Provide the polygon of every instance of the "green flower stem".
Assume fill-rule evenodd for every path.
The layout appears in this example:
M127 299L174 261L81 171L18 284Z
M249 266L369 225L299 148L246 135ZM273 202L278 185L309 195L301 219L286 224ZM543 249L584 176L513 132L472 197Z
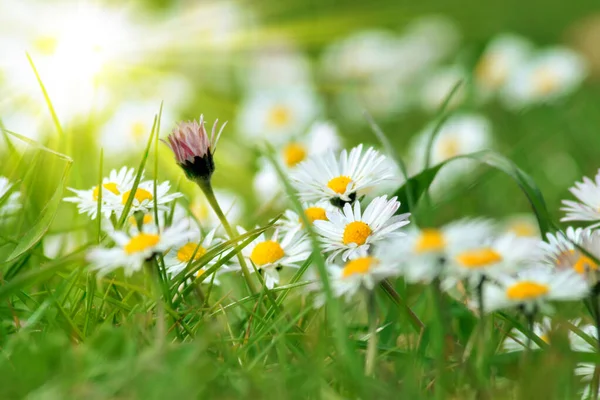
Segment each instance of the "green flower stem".
M156 330L156 344L159 349L163 347L166 336L166 317L165 308L161 294L161 287L159 281L160 277L159 276L158 263L153 256L144 263L145 268L149 274L155 299L157 313Z
M196 182L205 195L209 203L216 214L228 235L229 235L232 240L238 236L232 228L226 218L216 198L211 184L209 180L203 180L199 179ZM257 290L251 277L249 269L245 260L241 252L237 252L237 257L247 284L252 294L256 294Z
M373 374L377 355L377 346L378 342L377 331L377 315L375 294L373 290L367 293L367 308L369 323L369 337L367 346L367 350L365 362L365 373L368 377Z

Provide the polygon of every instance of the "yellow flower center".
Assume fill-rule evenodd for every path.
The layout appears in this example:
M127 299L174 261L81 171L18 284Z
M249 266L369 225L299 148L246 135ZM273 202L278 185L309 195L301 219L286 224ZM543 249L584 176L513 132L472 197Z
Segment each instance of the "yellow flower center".
M199 199L195 201L194 202L190 207L190 210L195 217L200 221L205 221L209 216L210 211L209 207L205 201Z
M350 177L346 176L339 176L332 179L328 182L327 186L336 193L340 194L344 194L350 183L352 183L352 179Z
M545 333L540 336L540 338L541 340L548 344L550 344L550 338L548 334L546 333Z
M132 237L128 243L124 247L125 252L128 254L132 254L144 251L158 244L160 237L159 235L141 233L136 236Z
M507 77L507 71L502 62L502 58L496 54L489 54L484 56L477 65L475 70L475 74L478 80L493 89L500 87L505 81Z
M293 167L299 163L306 159L307 152L304 146L298 143L291 143L283 149L283 155L285 163L289 167Z
M502 256L491 248L485 248L463 252L456 257L457 261L463 266L472 269L484 268L502 261Z
M440 139L440 145L439 143L441 154L444 159L448 159L459 155L460 147L459 141L457 139L454 135L449 135Z
M443 250L445 246L445 240L442 232L436 229L423 229L416 243L415 248L416 253L438 252Z
M318 207L308 207L304 212L311 225L317 220L322 220L327 221L328 219L326 215L326 211L324 208ZM301 218L299 222L302 222Z
M379 260L373 257L361 257L348 262L343 269L342 274L342 278L347 278L353 275L359 274L360 275L364 275L368 273L372 267L378 264Z
M203 246L198 246L198 244L193 242L189 242L180 248L177 253L177 259L182 262L188 262L192 260L192 256L194 261L199 259L206 254L206 250ZM194 256L194 252L196 253Z
M268 124L273 127L279 128L289 124L292 119L292 114L290 109L286 107L281 105L277 105L271 109L268 118Z
M531 224L526 222L516 222L510 226L509 231L520 237L528 237L535 236L537 235L537 231L535 227Z
M117 187L116 183L109 182L102 185L103 188L111 192L116 195L119 195L120 193ZM93 198L96 202L97 201L99 197L99 189L97 186L93 188Z
M151 201L153 199L153 195L148 191L144 189L140 188L138 188L135 193L134 198L140 203L141 203L145 200ZM124 206L127 202L131 194L131 190L124 192L122 198L122 203Z
M353 243L360 246L366 243L367 239L372 232L372 231L368 224L361 221L355 221L346 225L343 235L343 243L346 245Z
M549 286L535 282L531 281L523 281L515 284L511 286L506 289L506 296L511 300L532 300L540 297L546 295L549 291Z
M131 128L130 132L132 137L136 139L142 138L147 132L148 131L147 126L144 122L140 121L137 121L132 124L130 128Z
M274 241L265 241L256 245L253 250L251 254L250 258L254 264L260 267L267 264L272 264L276 262L281 259L284 255L284 251L280 245L280 244Z
M196 274L196 277L200 277L202 275L206 272L205 269L202 268L198 270Z
M590 258L582 254L577 260L574 264L573 267L576 272L580 274L585 274L586 272L598 270L598 265Z
M151 214L144 214L142 221L142 224L145 225L150 224L153 220L153 218ZM131 216L130 218L129 216L129 223L133 225L136 225L137 223L135 216Z
M33 43L34 48L41 52L42 54L46 55L50 55L54 54L58 46L58 38L51 36L42 36L35 39Z
M558 88L559 84L559 80L556 74L552 70L545 68L543 68L536 72L533 78L534 82L534 89L537 94L543 95L547 95L552 93Z

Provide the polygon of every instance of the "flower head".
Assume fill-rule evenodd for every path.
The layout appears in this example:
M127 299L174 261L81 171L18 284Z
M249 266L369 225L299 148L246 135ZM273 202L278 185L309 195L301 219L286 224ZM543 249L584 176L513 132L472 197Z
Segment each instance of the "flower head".
M593 180L585 176L582 182L576 182L574 186L568 190L576 197L578 201L565 200L561 201L564 206L561 210L566 212L566 216L560 220L564 222L569 221L585 221L595 223L590 227L597 227L600 223L600 169Z
M130 232L116 231L108 233L116 245L111 248L99 247L94 249L89 252L87 258L92 264L94 269L99 271L99 274L104 275L120 267L123 267L126 275L130 275L134 272L139 271L142 267L145 261L155 254L161 253L167 250L173 246L178 246L190 240L190 235L189 224L185 221L161 231L157 230L155 224L149 224L143 225L141 230L132 228Z
M354 201L358 195L371 188L380 182L394 178L394 171L386 161L386 157L372 148L363 153L363 146L359 145L348 152L344 149L338 159L332 151L323 155L306 160L298 165L292 175L292 179L295 183L301 197L307 201L314 201L329 200L335 205L341 206L345 203Z
M226 123L222 125L220 130L216 132L218 120L215 121L209 138L204 125L203 114L198 121L181 122L163 142L169 146L175 155L176 160L186 174L189 179L194 181L199 179L209 181L215 169L213 155L216 145Z
M514 306L521 307L525 313L532 313L538 310L544 311L549 309L548 302L553 301L571 301L581 299L587 295L589 291L588 286L581 276L571 270L559 271L539 266L520 271L516 276L503 275L496 278L497 284L489 284L485 286L483 294L487 313L503 308Z
M360 202L355 202L353 206L345 204L343 210L335 209L326 213L327 220L315 220L314 225L318 234L322 236L322 241L324 245L323 251L329 254L330 261L339 255L345 260L353 256L367 252L372 244L404 235L399 229L409 223L408 219L409 214L394 215L401 205L395 197L388 200L386 195L374 199L362 213Z

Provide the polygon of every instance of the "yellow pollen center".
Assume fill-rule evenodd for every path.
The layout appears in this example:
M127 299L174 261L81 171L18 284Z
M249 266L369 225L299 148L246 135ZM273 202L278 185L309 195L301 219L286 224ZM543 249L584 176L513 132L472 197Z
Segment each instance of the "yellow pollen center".
M278 128L287 125L291 122L292 118L292 114L288 107L283 106L280 105L273 107L270 111L268 118L268 124L274 127Z
M540 337L541 340L548 344L550 344L550 338L548 334L542 334Z
M372 267L378 264L379 260L373 257L361 257L348 262L343 269L342 274L342 278L347 278L353 275L364 275L368 273Z
M256 245L253 250L251 254L250 258L254 264L260 267L267 264L271 264L275 263L279 260L284 256L284 251L280 245L280 244L274 241L265 241Z
M500 87L505 81L507 77L507 71L501 57L495 54L488 54L482 58L476 67L475 72L477 79L493 89Z
M550 94L556 90L559 84L559 80L555 73L551 70L543 68L536 73L533 78L534 82L534 88L537 94L544 95Z
M192 260L192 256L194 261L199 259L206 254L206 250L203 246L198 246L198 244L193 242L189 242L180 248L177 253L177 259L182 262L188 262ZM196 253L194 256L194 251Z
M307 152L304 146L298 143L291 143L283 149L283 155L285 163L288 167L293 167L304 160L307 156Z
M147 132L147 127L145 123L140 121L136 121L138 122L134 122L131 126L131 130L130 132L132 137L136 139L144 137L144 136Z
M318 207L309 207L304 211L307 218L311 224L311 225L317 220L322 220L327 221L328 219L326 215L326 211L324 208ZM301 219L300 222L302 222Z
M150 234L141 233L136 236L132 237L128 243L124 247L125 252L128 254L132 254L144 251L154 246L158 243L160 239L160 235Z
M150 224L153 220L153 218L151 214L144 214L142 221L142 224L145 225ZM133 225L136 225L137 223L135 216L131 216L130 218L129 216L129 223Z
M598 270L598 265L590 258L584 255L581 255L574 264L573 267L576 272L580 274L585 274L586 272Z
M336 193L339 194L344 194L350 183L352 183L352 179L350 177L346 176L339 176L332 179L328 182L327 186Z
M517 222L519 223L514 223L509 229L509 231L520 237L527 237L536 236L537 234L536 228L531 224L530 223L522 222Z
M463 266L472 269L484 268L502 261L502 256L491 248L484 248L475 250L463 252L456 257L457 261Z
M102 185L103 188L111 192L116 195L119 195L120 193L117 187L116 183L109 182ZM96 202L97 201L99 197L99 189L96 185L93 190L93 198Z
M42 36L36 39L35 39L33 44L36 49L45 55L50 55L54 54L58 46L58 40L56 37L48 36Z
M423 229L420 236L417 241L415 247L415 251L418 253L434 252L438 252L443 250L445 246L445 240L442 232L436 229Z
M151 201L153 199L153 195L148 191L144 189L140 188L138 188L135 193L134 199L141 203L145 200ZM131 191L127 191L123 193L122 200L122 204L126 204L131 194Z
M459 155L460 146L458 141L453 135L449 135L449 136L442 138L439 143L440 149L443 159L448 159Z
M346 245L353 243L360 246L365 244L368 238L372 231L368 224L361 221L355 221L346 225L343 235L343 243Z
M549 291L549 286L535 282L531 281L523 281L515 284L506 289L506 296L511 300L532 300L540 297L546 295Z

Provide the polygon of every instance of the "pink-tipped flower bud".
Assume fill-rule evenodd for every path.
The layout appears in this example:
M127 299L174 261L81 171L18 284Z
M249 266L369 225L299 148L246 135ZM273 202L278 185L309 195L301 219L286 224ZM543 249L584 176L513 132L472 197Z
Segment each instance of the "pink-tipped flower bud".
M222 125L217 133L217 126L218 120L215 121L209 138L204 125L202 114L199 121L180 122L167 139L162 141L170 147L174 154L176 161L184 171L189 180L196 181L200 180L209 181L215 169L213 157L216 145L226 123Z

